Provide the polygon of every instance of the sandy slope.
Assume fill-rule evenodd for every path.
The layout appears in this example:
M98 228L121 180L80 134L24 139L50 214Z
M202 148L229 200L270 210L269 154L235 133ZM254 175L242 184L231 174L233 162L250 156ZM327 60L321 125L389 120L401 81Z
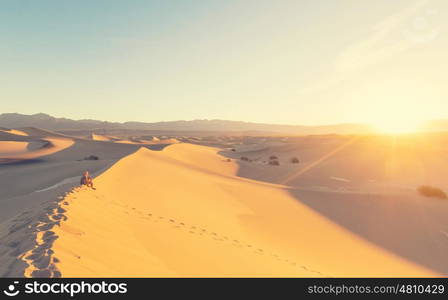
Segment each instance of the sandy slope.
M27 152L28 142L27 142L7 141L0 141L0 156L5 155L15 154Z
M13 129L5 130L0 129L0 131L8 133L15 135L23 136L27 136L29 135L25 132L20 130Z
M92 140L101 141L113 141L114 139L115 138L103 135L93 134L92 132L91 137Z
M164 139L160 140L160 139L151 140L151 141L143 139L137 140L124 140L114 141L117 143L129 144L140 145L162 145L166 144L166 145L170 144L174 144L179 142L178 140L171 138L169 139Z
M128 139L124 140L115 141L115 143L123 144L127 144L140 145L145 143L143 142L138 142L130 140L126 140Z
M58 207L54 208L48 220L42 222L37 238L38 244L37 248L46 250L30 257L31 251L22 257L31 265L25 273L29 276L76 276L431 276L435 273L396 256L372 244L334 223L295 199L285 187L237 177L238 166L233 162L228 162L216 153L217 149L178 143L158 152L143 149L121 160L95 180L96 190L79 188L68 194ZM53 226L56 220L61 221L59 226ZM47 249L54 250L53 256Z
M93 132L90 136L91 141L92 140L99 141L112 142L120 144L143 145L165 145L178 143L179 141L173 138L163 139L162 140L158 138L154 137L151 139L139 138L121 139L117 137L105 135L93 134Z
M82 172L87 170L95 176L106 170L119 159L138 150L140 146L95 141L75 138L36 128L22 128L29 135L18 135L8 132L0 131L0 157L4 158L0 162L0 277L21 277L27 264L17 257L31 249L38 251L43 250L34 248L36 228L41 221L49 219L47 215L52 206L58 205L58 197L78 184ZM164 145L145 146L160 151ZM84 160L90 155L97 155L99 160Z
M52 154L63 150L73 145L75 140L67 138L47 137L42 139L48 143L44 146L34 150L28 151L24 148L23 141L19 148L17 142L13 146L10 144L14 142L9 142L3 141L0 145L0 150L4 146L7 150L5 154L2 150L0 152L0 162L7 162L25 160L35 159L43 156ZM14 151L10 151L12 146L16 150ZM5 143L9 143L7 148Z
M282 183L292 186L290 192L297 200L334 222L378 246L409 260L446 275L448 271L448 262L445 257L448 250L448 201L438 199L421 197L416 190L421 185L435 186L447 191L448 181L448 169L444 167L448 164L447 134L421 134L397 136L320 136L298 137L282 144L262 143L243 147L237 146L235 151L221 151L225 155L237 159L239 166L238 175L244 177L272 183ZM273 166L266 163L272 155L277 156L281 166ZM300 164L292 164L290 159L297 156L300 160ZM240 156L247 156L252 162L240 161Z
M72 146L75 142L73 138L52 132L36 128L27 127L20 130L13 129L7 130L0 130L0 163L15 163L20 161L31 160L56 153Z

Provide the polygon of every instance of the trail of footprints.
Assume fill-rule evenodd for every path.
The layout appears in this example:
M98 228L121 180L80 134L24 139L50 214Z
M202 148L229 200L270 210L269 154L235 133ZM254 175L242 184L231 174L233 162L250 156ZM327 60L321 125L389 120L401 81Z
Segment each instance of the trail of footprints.
M54 255L52 248L54 242L58 237L52 229L56 226L60 226L60 221L66 221L67 217L63 214L67 211L61 207L61 202L67 206L69 202L64 201L64 197L58 197L58 201L55 201L54 204L45 209L45 213L38 219L38 224L34 227L34 231L36 238L36 243L33 249L26 252L21 256L23 260L34 267L34 271L28 276L35 277L40 277L55 278L61 277L61 273L56 266L59 261ZM67 195L72 192L69 192L64 195Z
M20 256L22 260L31 265L33 265L35 270L29 275L32 277L61 277L61 273L56 266L59 261L54 255L52 248L53 243L59 237L51 230L55 226L60 226L60 221L66 221L67 217L63 214L67 211L62 206L68 207L69 203L64 199L75 190L65 193L64 197L58 197L58 200L53 202L50 206L46 208L45 212L38 220L38 224L34 226L28 223L19 224L23 227L27 227L32 230L36 238L36 243L34 247ZM135 207L131 209L142 218L156 222L162 222L172 226L177 229L182 230L189 234L193 234L210 238L218 242L229 243L233 246L244 250L251 251L257 255L265 255L282 263L287 264L294 268L299 268L308 272L321 276L330 277L318 271L308 268L293 261L282 257L275 253L269 253L263 249L249 243L244 242L208 229L202 226L193 225L171 218L163 216L159 216L148 212L146 213L136 209ZM120 206L125 209L129 209L129 206L116 203L111 204ZM11 230L16 230L19 228L11 228ZM129 210L124 212L129 214ZM72 200L77 199L74 196Z
M59 204L63 201L63 197L58 197L58 199L44 202L44 207L37 215L33 215L31 211L24 212L13 220L7 234L1 238L11 250L7 251L3 250L4 253L17 258L7 270L4 276L9 276L50 277L61 277L61 274L55 264L60 261L54 257L52 247L54 242L58 237L52 230L54 226L59 226L61 221L65 221L68 218L64 215L65 211ZM28 266L33 266L33 271L27 271Z
M220 234L214 231L209 230L204 227L189 224L180 221L173 218L169 218L164 216L160 216L150 213L146 213L136 209L135 207L130 208L136 213L143 219L151 220L154 222L162 222L173 225L177 229L183 230L187 233L192 234L196 234L200 236L208 237L216 241L220 242L231 243L235 247L248 250L258 255L263 255L270 256L271 258L283 263L289 264L290 266L302 269L309 272L317 274L321 276L330 277L318 271L308 268L293 261L282 257L277 254L273 253L269 253L262 248L258 248L254 245L230 237L225 235ZM125 205L125 206L119 205L126 209L130 206ZM130 212L124 211L128 214Z
M55 257L52 248L54 242L58 237L52 229L56 226L60 226L61 221L65 221L69 218L65 215L66 210L63 206L67 207L69 203L66 199L67 196L77 191L78 187L64 193L64 196L60 196L54 201L50 201L48 206L43 211L43 212L37 220L37 223L28 227L32 232L34 246L30 249L19 256L19 258L35 269L29 274L24 274L25 276L51 278L58 278L62 276L61 272L56 265L59 261L59 259ZM71 198L76 200L76 197Z

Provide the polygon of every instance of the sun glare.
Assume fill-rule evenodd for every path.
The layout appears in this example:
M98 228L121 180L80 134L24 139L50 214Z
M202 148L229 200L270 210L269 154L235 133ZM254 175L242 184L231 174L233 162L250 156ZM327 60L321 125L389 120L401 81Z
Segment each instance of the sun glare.
M388 121L384 120L384 122L380 122L373 124L374 128L378 131L382 133L391 134L401 134L412 133L416 132L420 130L422 124L418 121L406 120L394 120Z
M410 97L399 96L394 94L392 99L385 97L381 97L379 94L372 98L371 104L366 112L367 114L365 122L371 125L374 130L380 133L389 134L405 134L418 132L423 129L428 119L428 114L427 107L423 104L424 102L415 100Z

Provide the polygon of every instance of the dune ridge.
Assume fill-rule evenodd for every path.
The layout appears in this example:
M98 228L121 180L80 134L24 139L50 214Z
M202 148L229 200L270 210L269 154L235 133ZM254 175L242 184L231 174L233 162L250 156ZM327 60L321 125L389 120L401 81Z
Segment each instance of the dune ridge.
M27 136L29 135L25 132L20 130L14 129L0 129L0 131L15 135L23 136Z
M68 148L75 144L76 138L33 127L27 127L19 129L0 130L0 163L14 163L22 161L31 160L56 153Z
M26 152L29 143L28 142L10 141L0 141L0 156L3 155L9 155L13 154Z
M120 144L143 145L165 145L174 144L179 142L177 139L173 138L160 139L156 137L147 138L143 137L136 138L136 137L125 138L121 138L113 136L106 135L102 135L91 133L89 139L96 141L111 142Z
M15 162L17 161L34 159L39 157L52 154L63 150L73 145L75 140L67 138L49 137L45 137L40 140L46 142L45 145L36 149L32 150L27 149L28 143L22 144L26 142L14 142L2 141L0 145L1 149L6 148L6 152L0 151L0 162L4 163L7 162Z
M92 133L90 137L92 140L99 141L113 141L117 139L114 137L104 135L100 135Z
M329 276L436 276L434 272L408 261L370 243L336 224L294 199L285 187L243 179L237 176L238 166L234 161L229 162L217 154L218 149L188 144L176 144L157 152L143 148L119 161L95 180L96 190L80 187L67 194L50 213L47 221L53 225L40 224L35 249L46 249L33 257L33 251L22 256L27 265L26 276L107 277L121 276L164 277L202 276L219 277L261 276L265 277L288 276L294 277Z

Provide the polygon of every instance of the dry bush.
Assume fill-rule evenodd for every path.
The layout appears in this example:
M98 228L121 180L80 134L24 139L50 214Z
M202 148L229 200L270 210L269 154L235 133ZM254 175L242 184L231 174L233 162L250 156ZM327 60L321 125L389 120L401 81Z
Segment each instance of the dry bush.
M269 165L279 166L280 165L279 161L275 160L271 160L270 162L269 160Z
M273 155L268 158L271 160L276 160L279 158L277 156Z
M90 156L84 158L84 160L99 160L99 157L94 155L90 155Z
M249 158L248 158L244 156L240 158L242 161L249 161Z
M426 197L436 198L443 199L447 199L448 197L446 193L441 189L436 187L430 186L420 186L418 189L419 194Z
M298 164L300 162L298 158L297 157L293 157L292 159L291 157L291 163L296 164Z

